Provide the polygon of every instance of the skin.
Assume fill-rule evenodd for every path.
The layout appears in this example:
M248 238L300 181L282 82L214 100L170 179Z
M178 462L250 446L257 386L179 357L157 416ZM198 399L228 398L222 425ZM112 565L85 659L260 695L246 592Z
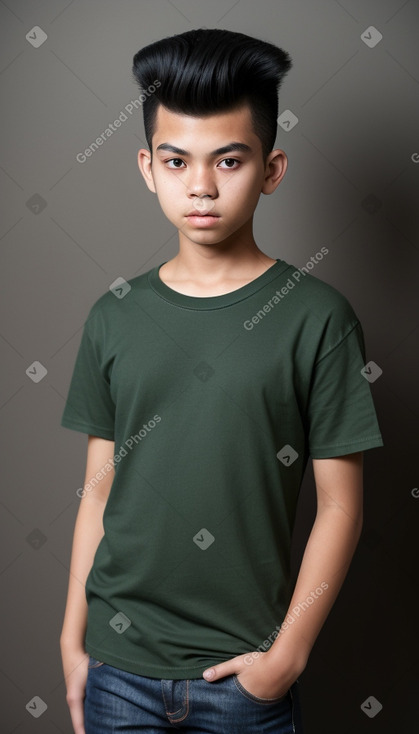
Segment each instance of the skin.
M75 734L85 734L84 719L84 701L88 670L89 657L84 648L84 642L88 610L85 592L86 579L93 563L95 553L104 532L102 518L115 474L114 469L105 474L95 487L81 498L75 524L70 567L67 600L60 642L63 670L66 687L66 698ZM85 476L83 487L99 472L115 454L115 442L89 435L88 440Z
M179 253L160 268L159 277L170 287L186 295L211 296L233 291L257 277L276 262L258 248L253 236L253 216L261 194L272 194L283 178L287 168L287 157L283 150L272 150L264 163L260 140L253 131L249 107L243 106L235 110L202 118L173 113L160 105L157 113L156 130L152 139L153 157L146 148L138 151L138 164L149 190L156 193L163 212L179 232ZM197 211L196 203L210 213L221 214L216 224L209 229L196 226L185 216L192 210ZM238 142L249 147L249 151L232 151L214 155L213 151ZM188 152L186 156L159 147L169 145Z

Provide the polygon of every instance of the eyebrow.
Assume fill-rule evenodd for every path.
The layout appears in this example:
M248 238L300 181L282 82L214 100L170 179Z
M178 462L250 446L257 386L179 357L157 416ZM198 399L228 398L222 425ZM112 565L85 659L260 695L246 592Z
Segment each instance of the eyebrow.
M213 157L224 154L232 152L240 152L249 153L253 152L251 147L246 144L238 142L232 142L227 145L217 149L209 153L209 157ZM172 145L169 143L161 143L156 149L156 151L162 150L171 152L179 155L186 156L191 156L190 152Z

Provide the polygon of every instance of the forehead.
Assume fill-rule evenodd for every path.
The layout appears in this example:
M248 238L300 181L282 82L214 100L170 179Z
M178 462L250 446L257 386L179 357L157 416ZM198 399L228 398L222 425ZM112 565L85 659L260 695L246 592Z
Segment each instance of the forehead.
M173 112L159 104L157 112L155 131L153 137L153 148L164 142L175 144L179 147L186 148L191 151L195 148L202 150L203 146L211 150L231 140L245 142L256 148L260 142L253 130L250 107L248 105L244 105L237 109L199 117Z

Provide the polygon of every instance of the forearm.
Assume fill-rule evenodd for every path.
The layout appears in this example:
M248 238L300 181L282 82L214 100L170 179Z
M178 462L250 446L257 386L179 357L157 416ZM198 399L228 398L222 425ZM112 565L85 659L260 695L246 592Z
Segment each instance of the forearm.
M359 538L362 526L363 468L363 452L356 452L340 457L313 460L313 466L317 497L317 514L307 544L289 608L276 639L266 652L255 651L237 656L204 671L202 676L211 681L232 673L239 674L242 685L255 695L264 698L274 698L283 696L305 668L313 645L343 583Z
M77 646L83 648L87 622L87 604L85 594L85 583L93 563L94 556L100 541L103 536L103 514L105 503L88 495L81 500L75 525L71 558L67 599L63 625L60 640L61 648Z
M362 517L360 513L355 517L351 517L341 507L330 505L319 510L308 541L289 608L279 634L270 649L272 657L278 655L282 657L287 651L298 659L304 667L316 639L329 613L343 583L360 536L362 525Z

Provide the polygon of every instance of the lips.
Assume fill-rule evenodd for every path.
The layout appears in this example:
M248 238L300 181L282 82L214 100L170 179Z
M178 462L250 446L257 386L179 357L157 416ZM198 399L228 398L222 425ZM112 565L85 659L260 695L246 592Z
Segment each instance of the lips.
M219 217L219 215L212 212L210 213L206 213L198 212L197 210L193 210L186 215L186 216L203 217L215 217L215 218Z
M220 216L216 214L212 213L210 214L202 212L197 212L195 211L185 216L187 217L189 225L197 229L212 228L216 226Z

